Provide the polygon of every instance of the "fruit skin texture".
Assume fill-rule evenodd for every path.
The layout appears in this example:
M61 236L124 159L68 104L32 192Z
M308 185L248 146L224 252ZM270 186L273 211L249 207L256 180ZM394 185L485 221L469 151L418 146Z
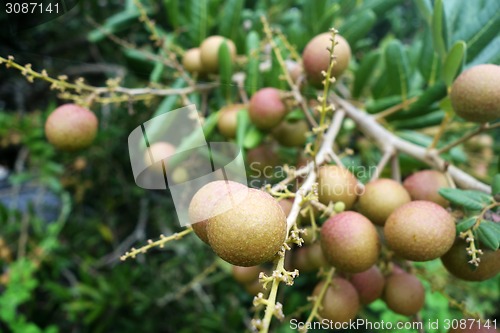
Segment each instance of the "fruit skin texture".
M332 44L331 39L333 34L329 33L323 33L313 38L306 46L302 54L303 64L304 71L305 71L309 82L316 87L321 87L324 79L322 72L323 71L327 72L330 61L330 54L327 48L330 48ZM339 35L336 35L335 39L337 43L334 48L334 54L336 57L336 61L331 74L337 79L347 68L351 57L351 50L347 41Z
M280 92L278 89L272 88L262 88L251 97L249 104L249 113L250 119L259 129L268 130L278 125L284 118L287 112L286 106L281 99Z
M319 168L318 175L318 187L319 201L327 206L330 201L335 202L340 201L344 202L346 210L349 210L354 204L358 197L358 183L356 177L346 169L333 165L327 165Z
M305 144L307 139L306 135L309 130L309 126L305 120L289 121L283 120L278 126L273 129L272 135L282 146L289 147L299 147Z
M199 73L199 74L203 73L203 66L201 62L201 59L200 48L193 48L186 51L182 59L182 64L183 66L188 72L193 73Z
M197 191L191 200L188 210L189 217L193 230L202 241L209 244L206 228L207 228L207 222L216 203L222 198L230 193L242 193L247 190L245 185L236 182L228 181L214 181L205 185Z
M321 229L321 247L325 257L330 264L342 271L350 273L357 273L365 271L375 264L379 256L380 250L380 241L375 227L367 218L357 212L348 211L336 215L327 220L323 225Z
M282 209L273 197L262 191L250 188L244 200L232 208L230 197L226 195L217 202L212 211L214 216L209 218L206 229L209 243L216 254L224 260L234 265L243 266L254 266L271 260L281 248L286 238L286 217Z
M263 271L263 268L259 266L244 267L238 266L234 266L233 264L232 269L232 273L233 277L238 283L243 284L249 284L258 281L259 274Z
M402 273L398 274L393 274L386 278L386 280L383 298L389 308L393 311L400 314L408 316L416 314L423 307L425 300L425 290L419 279L413 275L406 273Z
M365 305L369 304L378 299L382 296L385 284L385 278L378 267L374 265L366 271L352 275L350 281L356 289L359 295L360 302Z
M481 261L476 270L473 270L468 262L470 258L467 254L466 249L467 245L464 241L459 239L447 253L441 257L441 260L446 269L453 275L463 280L470 281L482 281L495 277L500 271L500 249L494 252L483 248L484 254L480 256Z
M355 288L350 282L342 278L332 278L332 284L327 289L322 300L322 309L318 312L321 317L335 322L341 323L348 322L356 317L360 307L359 297ZM325 282L321 281L315 288L313 292L313 296L318 296Z
M499 331L494 328L494 324L490 322L490 326L489 328L482 326L485 324L483 323L479 324L476 319L471 328L471 322L469 321L466 322L467 327L463 329L459 328L455 329L451 328L448 332L449 333L499 333L497 332Z
M451 87L450 97L453 108L457 115L469 121L476 122L485 122L492 121L500 117L500 66L491 64L482 64L473 67L460 74Z
M57 148L64 151L76 151L88 147L93 141L97 134L98 124L98 120L94 113L85 108L75 104L64 104L55 109L48 117L45 124L45 133L49 142Z
M384 227L384 234L387 245L399 256L405 259L415 261L428 261L440 257L448 251L454 243L456 230L455 226L454 219L444 208L430 201L413 201L398 208L389 216Z
M403 185L410 195L413 200L425 200L434 202L445 208L449 207L449 202L437 192L442 188L450 188L446 176L441 172L434 170L424 170L415 173L406 178Z
M383 226L390 215L395 209L411 201L410 195L401 184L391 179L378 179L367 184L363 193L359 198L357 204L358 211L362 214L366 216L369 220L378 225Z
M236 138L237 123L237 119L238 111L245 109L245 105L241 104L232 104L234 105L229 105L222 108L219 113L218 117L217 126L219 131L224 137L229 138Z
M200 46L200 55L201 63L205 72L215 73L219 70L218 55L219 49L223 42L226 42L230 51L231 57L234 60L236 56L236 48L234 43L230 40L221 36L210 36L203 41Z

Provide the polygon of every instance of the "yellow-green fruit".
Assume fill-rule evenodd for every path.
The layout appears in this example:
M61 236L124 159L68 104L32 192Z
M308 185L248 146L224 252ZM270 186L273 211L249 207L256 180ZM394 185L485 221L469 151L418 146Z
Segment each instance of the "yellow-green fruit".
M318 175L318 187L319 201L327 206L331 200L334 203L341 201L345 204L345 209L350 210L358 197L358 183L356 177L350 172L347 169L333 165L327 165L319 168Z
M253 124L260 129L268 130L278 125L284 118L287 112L286 106L281 99L281 95L279 90L275 88L262 88L255 93L251 98L249 104L249 117Z
M243 110L243 112L247 112L244 110L246 106L242 104L234 104L223 107L220 111L218 115L218 119L217 126L219 131L224 137L229 138L236 138L237 122L237 116L239 111Z
M233 265L232 268L232 273L233 277L238 283L243 284L249 284L258 281L259 276L263 269L261 266L242 267Z
M309 82L316 87L321 87L324 79L322 72L326 72L328 69L330 61L330 52L328 49L332 47L332 33L323 33L313 38L306 46L302 54L303 62L303 67ZM334 48L335 64L332 71L332 76L338 78L347 68L349 64L351 56L351 50L347 41L339 35L336 35L335 41L337 42Z
M305 120L301 119L296 121L289 121L285 120L280 123L272 132L272 136L283 146L288 147L298 147L303 146L306 142L307 137L307 133L309 130L309 126Z
M494 251L495 252L482 248L484 254L480 256L480 262L478 267L474 269L468 262L472 259L467 253L466 248L469 246L462 240L457 240L449 251L440 258L445 268L453 275L460 279L468 281L483 281L495 277L500 271L500 250Z
M401 184L391 179L385 179L381 178L366 184L364 192L359 198L357 204L357 208L360 213L366 216L369 220L378 225L383 226L391 213L397 208L411 201L410 195Z
M500 118L500 66L491 64L481 64L468 69L459 75L451 87L450 97L453 108L457 115L469 121L482 123L494 120Z
M319 311L319 314L322 318L330 320L335 323L344 323L354 319L359 311L360 307L359 297L355 288L350 282L342 278L333 278L331 285L327 288L321 303L322 307ZM313 296L319 296L325 282L321 281L315 288L313 292Z
M183 56L182 61L182 63L184 67L188 72L193 73L202 73L203 71L203 66L201 62L200 48L193 48L188 50L187 50Z
M210 36L203 41L200 46L200 53L201 63L205 72L214 73L218 71L219 67L219 49L223 42L225 41L230 51L231 57L234 62L236 55L236 48L234 43L230 40L221 36Z
M384 293L383 298L389 308L396 313L408 316L416 315L422 308L425 301L425 290L419 279L413 275L406 273L401 273L399 274L393 274L386 278Z
M385 284L385 278L377 266L373 266L366 271L359 273L351 275L350 281L356 289L359 295L360 301L363 304L369 304L378 299L382 296Z
M445 208L449 207L449 202L438 193L439 189L444 188L450 188L449 184L445 174L435 170L424 170L415 173L406 178L403 185L410 195L413 200L423 200L435 202Z
M485 322L485 321L479 322L476 318L473 322L473 319L460 319L455 321L455 320L450 323L452 327L447 333L496 333L500 332L494 327L498 327L495 322L490 320ZM453 328L454 325L457 328Z
M55 109L48 117L45 124L45 133L48 141L58 149L66 151L76 151L90 146L97 134L98 124L98 120L94 113L84 107L74 104L64 104Z
M364 216L356 212L348 211L336 215L328 219L323 225L321 229L321 246L324 256L330 264L342 271L350 273L357 273L365 271L375 264L379 256L380 250L380 243L377 231L373 224Z
M227 195L232 194L238 197L246 194L247 189L245 185L230 181L214 181L205 185L197 191L191 200L188 210L189 218L192 225L191 225L194 231L199 238L206 243L209 244L206 228L208 219L213 216L211 213L216 203L222 198Z
M220 199L214 206L212 212L213 217L209 217L206 229L209 243L216 254L229 263L240 266L254 266L272 260L281 248L286 238L286 217L283 211L275 199L265 192L254 189L249 189L243 201L234 205L231 197L227 195Z
M389 216L384 227L384 234L387 245L400 257L408 260L417 261L427 261L435 259L445 254L453 246L456 231L454 219L444 208L430 201L413 201L398 208Z
M144 163L157 173L159 174L163 174L163 172L168 170L168 163L171 156L175 153L176 149L173 145L167 142L159 141L161 142L156 142L150 145L148 149L144 153Z

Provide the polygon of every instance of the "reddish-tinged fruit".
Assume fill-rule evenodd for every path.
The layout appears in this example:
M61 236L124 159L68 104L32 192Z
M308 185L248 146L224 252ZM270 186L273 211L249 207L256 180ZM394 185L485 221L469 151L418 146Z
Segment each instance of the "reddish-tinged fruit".
M384 293L383 298L389 308L393 311L402 315L411 316L419 312L423 307L425 300L425 290L419 279L413 275L406 273L399 274L393 274L386 278Z
M64 104L55 109L48 117L45 124L45 133L49 142L57 148L61 150L70 151L74 151L88 147L96 137L98 126L98 120L94 113L84 107L74 104Z
M316 87L321 87L324 76L322 75L322 71L326 72L328 69L330 61L330 51L328 50L332 45L331 39L333 35L330 33L323 33L313 38L306 46L302 54L303 62L303 67L309 82ZM334 55L337 59L332 71L332 76L338 78L347 68L349 64L351 56L351 50L347 41L339 35L337 35L335 40L337 43L334 48Z
M250 100L249 105L249 115L251 120L255 125L257 127L264 130L270 129L276 126L282 121L285 116L287 111L285 105L281 99L280 92L278 89L272 88L263 88L255 93Z
M459 75L451 87L450 97L451 103L457 115L469 121L482 123L483 122L493 121L500 118L500 66L491 64L482 64L470 68Z
M259 275L263 270L263 268L259 266L244 267L232 265L232 273L233 277L238 283L243 284L249 284L258 281Z
M293 203L291 200L287 199L283 199L278 202L279 204L286 216L288 216L292 208L293 204Z
M431 201L440 205L445 208L449 207L449 202L437 192L442 188L446 188L450 187L446 177L443 173L435 170L424 170L415 173L406 178L403 185L410 195L413 200L422 200Z
M246 106L242 104L232 104L234 105L229 105L222 108L219 113L218 118L217 126L219 131L224 137L229 138L236 138L237 122L237 116L239 111L246 112L245 110Z
M367 184L363 193L359 198L357 203L358 211L369 219L375 224L383 226L390 215L395 209L411 201L410 195L401 184L391 179L378 179Z
M344 323L354 319L356 316L360 308L359 297L355 288L350 282L342 278L333 278L331 285L327 288L321 303L322 307L318 312L321 317L332 321L335 323ZM325 282L321 281L315 288L313 292L313 296L319 296Z
M236 48L234 43L230 40L224 37L220 36L210 36L203 41L200 46L200 55L201 63L205 72L214 73L218 71L219 67L219 49L223 42L225 41L230 51L231 57L234 60L236 57Z
M249 173L252 178L270 178L274 177L274 169L279 163L279 159L276 151L274 151L273 147L267 144L263 144L255 148L248 150L247 155L247 162L249 169Z
M176 148L168 142L156 142L151 145L144 153L144 161L145 165L150 166L156 173L163 174L163 166L167 171L169 158L175 153Z
M445 254L453 246L456 231L454 219L444 208L430 201L413 201L398 208L389 216L384 227L384 234L387 245L399 256L405 259L415 261L427 261L435 259Z
M385 283L385 279L379 268L377 266L373 266L366 271L359 273L355 274L351 276L350 281L356 289L359 295L360 300L362 304L369 304L381 297L383 292Z
M348 210L353 206L358 197L359 192L357 179L353 174L346 169L335 165L327 165L319 168L318 175L318 187L319 201L327 206L331 200L334 203L341 201L345 204L345 209Z
M367 218L357 212L348 211L336 215L327 220L323 225L321 229L321 246L325 257L330 264L342 271L352 273L357 273L365 271L375 264L378 258L380 251L380 241L375 227Z

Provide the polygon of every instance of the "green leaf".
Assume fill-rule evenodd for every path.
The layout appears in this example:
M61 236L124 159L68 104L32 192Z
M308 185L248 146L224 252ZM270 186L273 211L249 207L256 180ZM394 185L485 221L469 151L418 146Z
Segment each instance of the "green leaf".
M402 120L394 121L390 123L397 129L417 129L429 127L439 125L445 117L445 113L441 110L439 110L434 112L428 113L414 118Z
M443 81L439 81L432 86L426 89L420 96L417 101L411 104L407 110L403 110L392 115L387 119L394 120L398 120L414 118L420 117L433 111L432 107L434 103L442 99L447 96L447 91L446 86Z
M466 56L466 45L464 41L457 41L453 46L446 57L442 71L442 78L445 83L449 88L451 86L454 80L463 67L465 62Z
M376 64L380 61L381 55L380 51L377 50L366 54L361 61L359 66L355 73L352 96L356 98L362 94L363 90L368 83L373 77L373 73L377 68Z
M305 115L303 110L300 109L296 109L291 111L285 116L284 120L289 121L294 121L298 120L305 119Z
M460 234L462 232L464 232L472 228L476 222L477 216L473 216L471 217L465 218L456 225L457 233L458 234Z
M452 203L456 205L461 206L469 210L477 211L483 209L483 204L479 201L473 198L469 195L463 191L459 189L445 188L439 189L439 194Z
M500 172L493 177L492 184L492 195L495 195L500 194Z
M432 7L431 0L416 0L416 4L420 12L427 22L430 25L432 21Z
M472 199L482 203L482 204L487 205L493 203L493 199L492 196L484 192L479 191L475 190L462 190L462 193Z
M165 12L170 24L176 29L180 26L180 20L181 14L179 8L179 0L165 0L163 1L165 8Z
M114 15L108 18L103 26L90 32L87 36L88 42L94 43L98 42L106 38L107 34L113 34L117 32L130 26L131 22L136 20L141 14L136 10L125 10Z
M251 149L257 147L263 140L266 136L266 134L261 131L253 125L252 124L246 133L243 142L243 147L246 149Z
M252 30L248 35L246 41L246 51L248 60L247 69L247 73L246 77L245 86L247 93L251 96L256 92L259 87L259 81L261 77L259 70L259 63L260 39L258 33Z
M347 40L352 47L354 47L355 43L359 40L365 37L372 29L377 21L377 17L375 13L371 10L366 10L351 16L340 26L339 31L343 37Z
M425 31L422 39L423 43L420 56L418 63L418 67L420 72L424 78L426 82L430 85L434 84L437 78L438 73L441 66L441 62L438 54L435 50L432 39L432 32L429 28L429 30Z
M248 112L238 112L237 117L237 122L236 141L237 143L241 150L244 146L244 142L247 131L250 125L250 120Z
M432 23L432 34L433 44L435 49L438 53L441 59L444 59L447 51L444 34L445 28L445 15L442 0L435 0L434 7Z
M495 227L494 227L487 221L483 221L479 226L477 230L477 234L479 238L479 242L491 250L495 251L499 249L500 241L500 235Z
M231 101L233 88L232 82L233 68L233 63L230 51L226 41L224 41L221 45L219 49L218 55L219 65L219 70L221 86L221 90L225 98L228 103Z
M242 0L226 0L224 6L219 17L220 21L219 28L220 35L224 36L231 39L231 40L235 40L241 24L241 14L243 9L244 1Z
M396 93L400 94L403 100L406 100L408 96L409 76L410 75L408 58L405 49L399 40L392 40L387 45L385 50L386 70L388 81L387 83L391 86Z
M208 23L208 0L191 0L189 5L190 11L190 26L188 30L191 40L194 45L198 45L207 37Z

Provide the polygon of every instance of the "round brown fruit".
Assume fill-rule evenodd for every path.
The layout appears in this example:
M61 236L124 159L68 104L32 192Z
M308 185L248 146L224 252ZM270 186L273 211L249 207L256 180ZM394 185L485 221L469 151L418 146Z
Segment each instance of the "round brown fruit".
M249 295L257 296L260 292L261 293L265 294L269 289L264 289L262 284L258 281L255 281L244 285L244 287L246 291Z
M212 212L214 216L209 218L206 229L209 243L216 254L224 260L234 265L243 266L254 266L272 260L281 248L286 238L287 227L285 214L275 199L267 193L254 189L248 189L246 196L242 202L234 204L232 198L227 195L220 199L214 206Z
M436 170L424 170L415 173L406 178L403 185L410 195L413 200L422 200L431 201L440 205L445 208L449 207L449 202L437 192L442 188L450 188L446 175Z
M285 214L285 216L288 216L291 210L293 205L293 201L292 201L288 199L283 199L279 201L278 202L278 203L282 209Z
M275 88L262 88L253 95L249 103L249 116L253 124L260 129L267 130L275 127L282 121L286 114L287 110L285 105L281 99L280 91Z
M74 104L64 104L55 109L48 117L45 124L45 133L48 141L58 149L66 151L73 151L85 148L91 145L97 134L98 124L98 120L94 113L84 107Z
M206 228L208 219L212 216L211 213L215 205L220 199L229 194L234 194L239 195L239 193L243 193L247 190L246 186L236 182L230 181L224 181L214 181L205 185L197 191L191 200L188 210L189 217L193 230L202 241L209 244Z
M232 273L233 277L238 283L243 284L249 284L258 281L259 275L263 270L263 268L259 266L244 267L232 265Z
M248 150L247 155L247 162L249 169L249 175L253 178L273 178L274 168L279 165L279 160L277 154L274 150L272 146L268 144L263 144L255 148Z
M276 140L279 143L283 146L288 147L298 147L303 146L306 142L307 137L307 133L309 130L309 126L305 120L301 119L296 121L290 121L284 120L276 127L272 130L272 135Z
M360 308L359 297L355 288L350 282L342 278L336 278L332 279L332 284L327 288L321 303L322 307L318 313L322 318L330 320L335 323L344 323L354 319L356 316ZM315 288L313 292L313 296L319 296L325 282L321 281Z
M225 41L230 51L231 57L234 60L236 56L236 48L234 43L230 40L221 36L210 36L203 41L200 46L200 56L202 67L205 72L214 73L218 71L219 67L219 49L223 42Z
M385 279L383 275L378 267L374 265L366 271L352 275L350 281L356 289L359 295L360 301L363 304L369 304L381 297L384 289L385 283Z
M389 216L384 227L384 234L387 245L399 256L405 259L415 261L427 261L435 259L445 254L453 245L455 238L455 227L454 218L442 207L430 201L413 201L398 208Z
M469 121L482 123L494 120L500 118L500 66L491 64L483 64L472 67L460 74L451 87L450 97L453 108L457 115Z
M480 261L479 266L475 269L467 262L471 259L467 252L467 245L464 240L457 240L449 251L440 258L444 266L451 274L460 279L468 281L482 281L495 277L500 271L500 250L494 251L483 249L484 254L480 256Z
M224 137L229 138L235 138L237 129L237 116L239 111L243 110L247 107L242 104L232 104L234 105L229 105L222 108L219 113L218 118L217 126L219 131Z
M363 193L359 198L357 204L358 211L362 214L366 216L369 220L378 225L383 226L391 213L397 208L411 201L410 195L401 184L391 179L378 179L367 184Z
M357 212L348 211L336 215L328 219L323 225L321 229L321 246L325 257L330 264L342 271L350 273L357 273L365 271L375 264L379 256L380 250L380 243L376 228L367 218Z
M200 74L203 73L203 66L201 62L200 49L201 48L193 48L186 51L182 59L182 62L183 66L188 72L192 73L196 73Z
M336 203L334 202L342 201L345 205L345 209L349 210L358 198L358 183L356 177L350 172L347 169L333 165L327 165L319 168L318 175L318 187L319 201L327 206L330 201Z
M163 174L163 166L166 170L168 166L168 161L171 156L175 153L176 148L171 144L167 142L160 141L152 144L144 153L144 161L145 165L150 166L153 171L159 174ZM160 164L159 161L164 161Z
M420 311L424 305L425 299L425 291L424 287L418 278L413 275L406 273L402 273L398 274L393 274L386 278L385 286L383 296L384 301L391 310L399 314L409 316L414 315Z
M498 333L498 331L495 327L495 324L491 320L487 323L476 320L475 319L472 323L472 319L464 319L460 320L453 320L451 323L452 328L447 333ZM453 326L458 327L454 329ZM464 328L459 328L462 326Z
M327 71L330 63L330 53L328 49L332 46L331 37L332 39L332 33L323 33L313 38L306 46L302 54L304 70L310 83L316 87L321 87L324 77L322 73ZM337 42L334 48L334 55L337 59L332 71L332 75L337 78L346 70L349 64L351 56L351 50L347 41L339 35L336 35L335 41Z

